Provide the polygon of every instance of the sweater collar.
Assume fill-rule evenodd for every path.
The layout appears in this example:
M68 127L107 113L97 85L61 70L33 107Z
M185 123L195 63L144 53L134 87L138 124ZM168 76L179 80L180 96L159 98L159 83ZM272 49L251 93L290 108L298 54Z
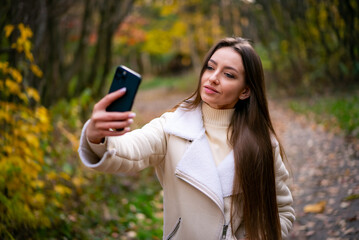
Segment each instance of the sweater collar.
M225 127L227 128L230 123L232 116L234 112L234 108L232 109L216 109L211 107L207 104L203 102L202 107L204 125L214 125L220 127Z

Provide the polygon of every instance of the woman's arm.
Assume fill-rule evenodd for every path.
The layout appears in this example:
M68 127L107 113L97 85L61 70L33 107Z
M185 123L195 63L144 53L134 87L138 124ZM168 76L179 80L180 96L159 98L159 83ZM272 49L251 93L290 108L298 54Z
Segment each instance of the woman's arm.
M154 166L159 164L163 159L166 153L167 145L166 133L164 132L163 127L167 118L173 113L166 113L160 117L153 120L140 129L137 129L124 135L115 137L106 137L107 147L105 152L101 158L93 151L86 140L86 123L80 141L79 154L81 159L85 166L103 172L120 173L130 173L139 171L149 166Z
M280 153L279 144L277 143L274 150L275 152L275 165L276 185L276 189L278 209L280 219L281 229L283 239L286 239L289 233L292 228L293 223L295 219L295 212L292 206L293 202L292 195L286 183L289 176L289 174L282 160Z
M129 132L129 126L132 122L133 115L129 112L121 113L112 113L106 112L106 107L114 100L124 94L124 91L119 91L109 94L101 100L95 105L91 119L84 125L80 141L79 154L81 159L85 166L101 171L110 172L136 172L150 165L154 165L158 164L165 154L166 150L166 134L164 133L163 126L169 113L165 114L161 117L152 121L141 129ZM109 128L115 129L119 128L124 129L121 131L114 131Z

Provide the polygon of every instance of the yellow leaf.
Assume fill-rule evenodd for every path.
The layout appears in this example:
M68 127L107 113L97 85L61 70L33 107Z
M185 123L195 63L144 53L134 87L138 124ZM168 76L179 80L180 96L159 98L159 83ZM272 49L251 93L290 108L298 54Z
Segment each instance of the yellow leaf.
M1 109L0 112L0 120L6 120L4 121L8 123L12 121L12 117L11 114L8 113L5 109Z
M32 198L31 200L31 204L36 207L39 208L43 207L45 203L45 197L44 195L40 193L36 193Z
M32 53L29 51L25 51L25 55L26 57L31 63L34 62L34 58Z
M21 36L21 38L26 39L26 38L30 38L34 35L33 34L30 28L26 26L22 23L20 23L19 25L18 23L18 28L20 32Z
M31 70L37 77L41 78L43 76L43 72L41 70L37 65L33 64L31 64Z
M44 181L40 180L37 179L37 180L32 181L31 183L32 187L37 188L43 188L45 184L44 185Z
M25 102L27 105L28 103L28 99L26 94L22 93L20 93L19 96L19 98Z
M26 91L29 97L33 98L37 103L38 101L39 103L40 97L36 89L29 87L25 89L27 90Z
M59 193L61 195L71 194L72 193L71 189L63 185L59 184L56 184L54 188L55 192Z
M6 38L8 38L10 36L14 29L14 26L12 25L6 25L4 28Z
M72 180L73 184L77 187L79 187L84 184L85 184L86 181L87 180L82 177L74 177Z
M11 48L15 48L13 49L17 48L17 43L12 43L11 46Z
M13 149L11 146L3 146L2 148L4 152L8 155L10 155L12 153Z
M30 41L26 39L26 41L25 39L23 45L25 53L28 52L30 52L31 48L31 42Z
M51 180L55 180L57 177L57 176L56 172L52 171L47 174L46 175L47 179Z
M70 178L72 177L68 176L70 175L64 172L61 172L60 175L63 179L68 180L72 179Z
M34 147L37 148L39 147L39 140L37 136L33 134L28 133L24 136L29 145Z
M35 114L36 118L40 121L40 131L43 132L47 132L49 130L50 126L50 121L48 113L46 108L42 106L37 108Z
M6 62L0 62L0 69L2 69L4 73L7 73L8 69L8 64L10 63Z
M9 72L13 78L17 83L21 83L22 81L22 76L20 72L16 69L12 68L11 69L10 67Z
M304 207L304 212L307 213L321 213L325 210L326 202L326 201L322 200L324 201L320 201L314 204L309 204Z
M8 91L12 94L16 94L20 93L20 89L19 85L15 82L9 79L6 79L5 84L5 86L10 90Z

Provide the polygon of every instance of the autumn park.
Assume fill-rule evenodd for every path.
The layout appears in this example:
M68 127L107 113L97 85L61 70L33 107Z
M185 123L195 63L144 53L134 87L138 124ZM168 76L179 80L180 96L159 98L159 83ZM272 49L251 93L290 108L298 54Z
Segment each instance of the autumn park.
M0 9L0 239L162 239L163 209L163 192L153 169L149 168L132 175L104 174L88 169L81 162L77 151L83 124L90 118L94 104L107 94L117 66L124 65L140 73L143 77L133 108L137 115L132 128L140 128L150 120L169 110L195 91L204 56L211 46L220 39L229 36L239 36L250 40L261 58L264 70L271 117L285 150L291 175L288 184L293 195L296 218L289 239L311 239L350 240L359 238L359 5L356 0L152 0L48 0L44 1L24 0L3 0Z

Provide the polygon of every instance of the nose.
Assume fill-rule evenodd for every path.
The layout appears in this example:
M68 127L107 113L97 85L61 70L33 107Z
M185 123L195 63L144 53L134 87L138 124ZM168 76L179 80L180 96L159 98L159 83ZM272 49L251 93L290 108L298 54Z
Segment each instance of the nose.
M219 84L219 73L216 71L214 71L209 77L209 81L212 83L217 84Z

